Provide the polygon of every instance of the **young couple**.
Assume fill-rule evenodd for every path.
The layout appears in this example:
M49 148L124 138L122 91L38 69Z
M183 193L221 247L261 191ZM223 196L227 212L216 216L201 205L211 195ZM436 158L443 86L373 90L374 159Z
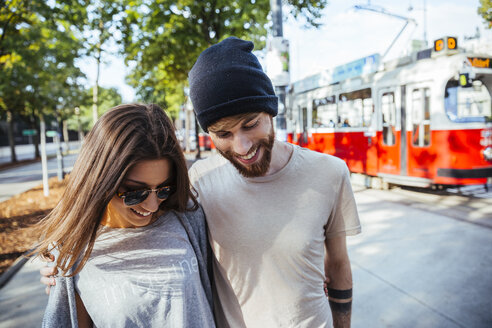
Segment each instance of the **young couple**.
M41 269L43 283L52 286L43 324L47 327L87 326L110 327L326 327L350 327L352 288L351 270L346 245L346 236L360 233L360 225L346 165L340 159L274 140L273 118L277 113L277 100L271 82L252 53L253 43L231 37L205 50L199 57L189 75L191 99L200 124L210 135L219 153L194 164L187 175L185 161L170 121L159 107L152 105L123 105L112 109L102 116L87 137L62 200L40 225L44 240L36 250L41 253L51 252L56 255L55 266Z

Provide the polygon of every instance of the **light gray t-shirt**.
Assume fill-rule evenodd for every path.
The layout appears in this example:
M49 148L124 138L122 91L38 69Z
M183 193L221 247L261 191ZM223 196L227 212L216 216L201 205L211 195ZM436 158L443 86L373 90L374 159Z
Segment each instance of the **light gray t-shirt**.
M329 303L323 291L325 246L326 239L360 233L360 224L346 164L338 158L294 146L290 160L282 169L271 175L253 178L246 178L240 175L233 165L221 156L217 155L195 163L189 171L191 180L200 197L200 201L205 212L209 229L211 247L215 254L214 275L218 298L222 306L222 312L216 314L217 325L223 327L287 327L306 328L332 327Z
M81 271L73 280L75 287L96 327L215 327L211 306L201 281L199 263L190 239L182 223L174 213L170 212L162 216L149 226L132 229L119 229L102 227L89 259ZM64 284L57 281L55 288L63 288ZM61 312L58 305L54 307L58 316ZM54 320L44 322L52 322L48 326L54 326ZM62 301L65 297L56 297Z

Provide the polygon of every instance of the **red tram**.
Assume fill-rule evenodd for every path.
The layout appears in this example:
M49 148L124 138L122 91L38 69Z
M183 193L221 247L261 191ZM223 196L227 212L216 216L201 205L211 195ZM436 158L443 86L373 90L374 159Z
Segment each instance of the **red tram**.
M351 172L363 174L370 185L394 184L424 187L447 185L485 184L492 178L492 54L472 53L459 49L455 37L447 37L434 42L434 47L417 53L382 64L377 54L320 73L297 82L292 85L287 96L287 119L288 141L321 152L337 156L346 162Z

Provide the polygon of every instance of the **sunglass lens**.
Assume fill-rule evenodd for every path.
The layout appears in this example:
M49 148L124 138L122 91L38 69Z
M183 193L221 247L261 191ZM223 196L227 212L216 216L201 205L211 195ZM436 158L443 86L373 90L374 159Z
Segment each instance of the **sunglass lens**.
M130 192L125 195L124 201L125 205L130 206L138 204L145 200L147 196L148 192L149 191L133 191L135 192Z
M157 197L162 200L163 199L167 199L169 197L171 189L169 188L171 187L164 187L160 189L159 189L157 193Z

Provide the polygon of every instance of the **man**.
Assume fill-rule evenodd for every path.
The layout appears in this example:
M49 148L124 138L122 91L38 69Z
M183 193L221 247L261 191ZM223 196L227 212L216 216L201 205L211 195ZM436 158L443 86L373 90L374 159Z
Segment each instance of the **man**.
M331 327L330 309L334 327L350 327L352 293L351 269L346 247L346 236L360 233L360 225L346 165L340 159L274 140L273 118L277 113L278 101L269 78L264 73L257 59L252 53L253 43L231 37L205 50L199 57L189 75L191 99L200 124L210 135L219 153L196 163L191 167L189 173L207 217L211 246L215 255L214 268L216 315L218 327ZM46 276L54 273L53 269L45 269L41 272ZM328 302L322 286L326 278ZM51 280L44 276L43 282L49 286Z
M218 327L330 327L330 304L334 327L350 327L352 287L351 271L346 246L346 235L359 234L360 225L346 165L340 159L274 140L273 118L277 113L278 101L269 78L264 74L257 59L251 52L253 43L231 37L205 50L199 57L189 75L190 95L199 123L210 135L219 153L194 164L189 171L192 183L197 191L207 218L212 249L215 255L214 275L220 309L216 314ZM322 290L326 274L329 303Z

